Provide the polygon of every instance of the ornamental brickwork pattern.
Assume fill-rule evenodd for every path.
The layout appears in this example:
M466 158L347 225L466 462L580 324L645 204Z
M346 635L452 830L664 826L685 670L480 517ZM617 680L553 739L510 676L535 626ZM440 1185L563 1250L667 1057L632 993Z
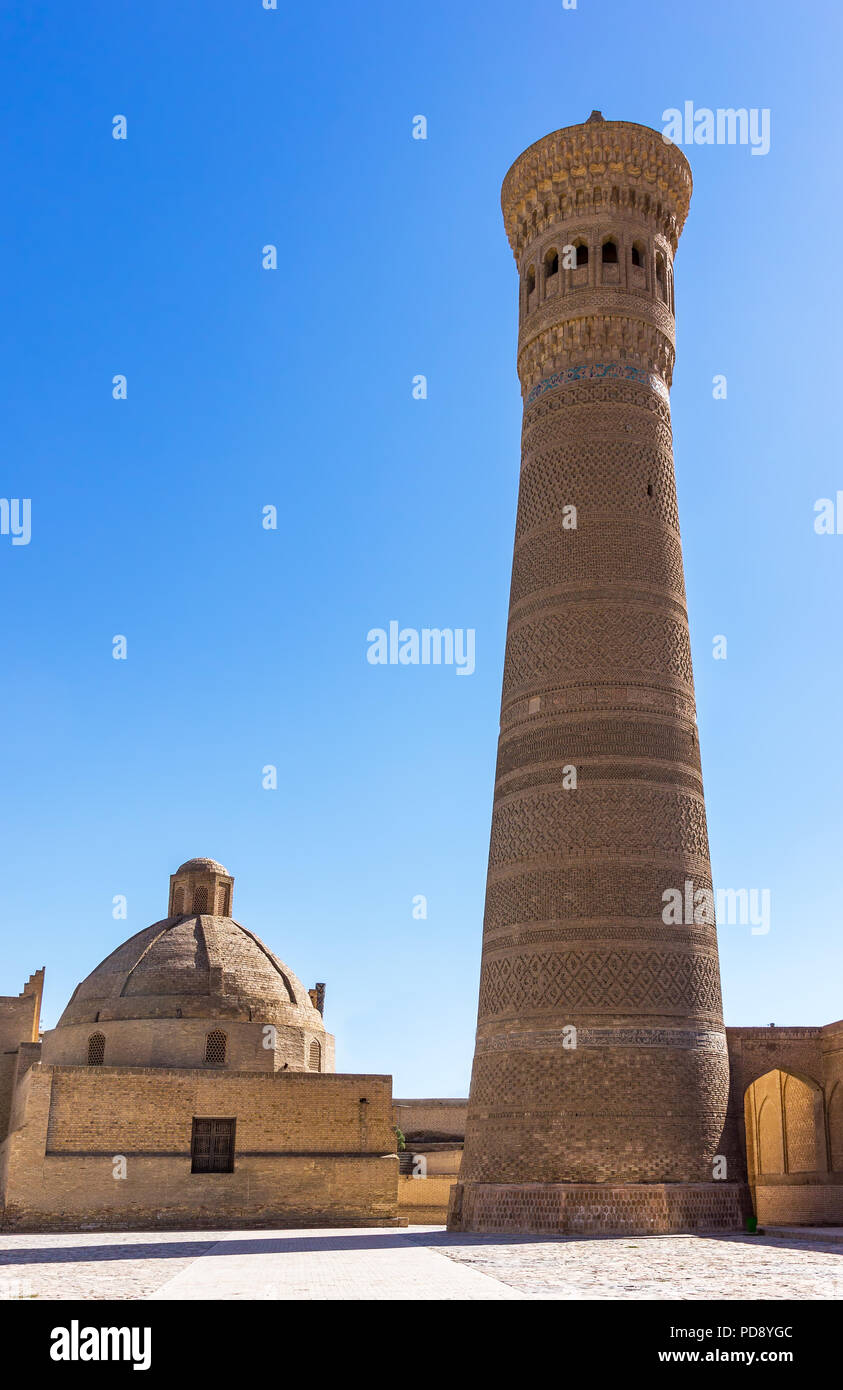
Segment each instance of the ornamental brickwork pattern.
M704 957L698 951L624 950L619 947L612 950L519 951L501 956L489 956L483 968L479 1012L484 1019L495 1014L521 1015L527 1010L587 1007L590 1011L607 1010L611 1012L644 1009L660 1012L680 1012L685 1019L694 1015L717 1017L722 1006L717 956Z

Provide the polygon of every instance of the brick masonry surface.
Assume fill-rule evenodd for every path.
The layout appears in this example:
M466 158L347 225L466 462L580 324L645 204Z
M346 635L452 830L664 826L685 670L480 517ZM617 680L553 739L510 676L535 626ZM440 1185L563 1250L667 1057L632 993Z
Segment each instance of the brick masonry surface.
M607 1231L641 1234L705 1231L733 1231L741 1227L750 1210L747 1192L743 1184L555 1184L455 1184L449 1209L449 1220L455 1228L481 1232L519 1232L540 1233L556 1231L574 1235L598 1235Z

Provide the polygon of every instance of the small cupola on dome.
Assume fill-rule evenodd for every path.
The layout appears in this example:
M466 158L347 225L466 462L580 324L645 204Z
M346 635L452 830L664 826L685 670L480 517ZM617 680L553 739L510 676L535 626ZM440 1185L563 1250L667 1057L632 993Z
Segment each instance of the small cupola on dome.
M232 909L233 878L222 864L210 858L199 857L185 861L170 878L169 917L208 915L230 917Z

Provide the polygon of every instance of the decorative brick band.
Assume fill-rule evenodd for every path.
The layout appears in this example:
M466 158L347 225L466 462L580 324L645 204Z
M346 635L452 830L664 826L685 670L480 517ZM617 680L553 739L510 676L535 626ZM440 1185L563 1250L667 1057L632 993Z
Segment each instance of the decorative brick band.
M582 1027L577 1029L577 1049L627 1046L682 1049L727 1054L727 1045L725 1032L709 1030L613 1027ZM532 1049L540 1050L561 1048L567 1038L564 1029L519 1033L508 1033L476 1041L475 1054L505 1051Z
M530 391L526 399L526 405L530 405L547 391L586 380L609 378L637 382L648 387L661 397L665 402L669 404L669 391L663 380L656 374L629 364L614 362L602 364L585 364L570 367L541 380Z
M614 1234L664 1234L707 1231L738 1231L751 1210L748 1189L741 1183L662 1184L511 1184L457 1183L451 1190L448 1218L448 1230L479 1232L555 1233L584 1236Z

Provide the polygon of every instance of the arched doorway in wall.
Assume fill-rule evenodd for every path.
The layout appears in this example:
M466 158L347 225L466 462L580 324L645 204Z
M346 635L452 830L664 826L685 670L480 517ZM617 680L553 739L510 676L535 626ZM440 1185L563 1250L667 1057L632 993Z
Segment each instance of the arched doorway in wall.
M813 1078L782 1068L774 1068L755 1079L745 1090L744 1103L748 1178L759 1223L779 1224L798 1223L809 1217L811 1203L808 1188L823 1181L828 1169L824 1100L822 1088Z

